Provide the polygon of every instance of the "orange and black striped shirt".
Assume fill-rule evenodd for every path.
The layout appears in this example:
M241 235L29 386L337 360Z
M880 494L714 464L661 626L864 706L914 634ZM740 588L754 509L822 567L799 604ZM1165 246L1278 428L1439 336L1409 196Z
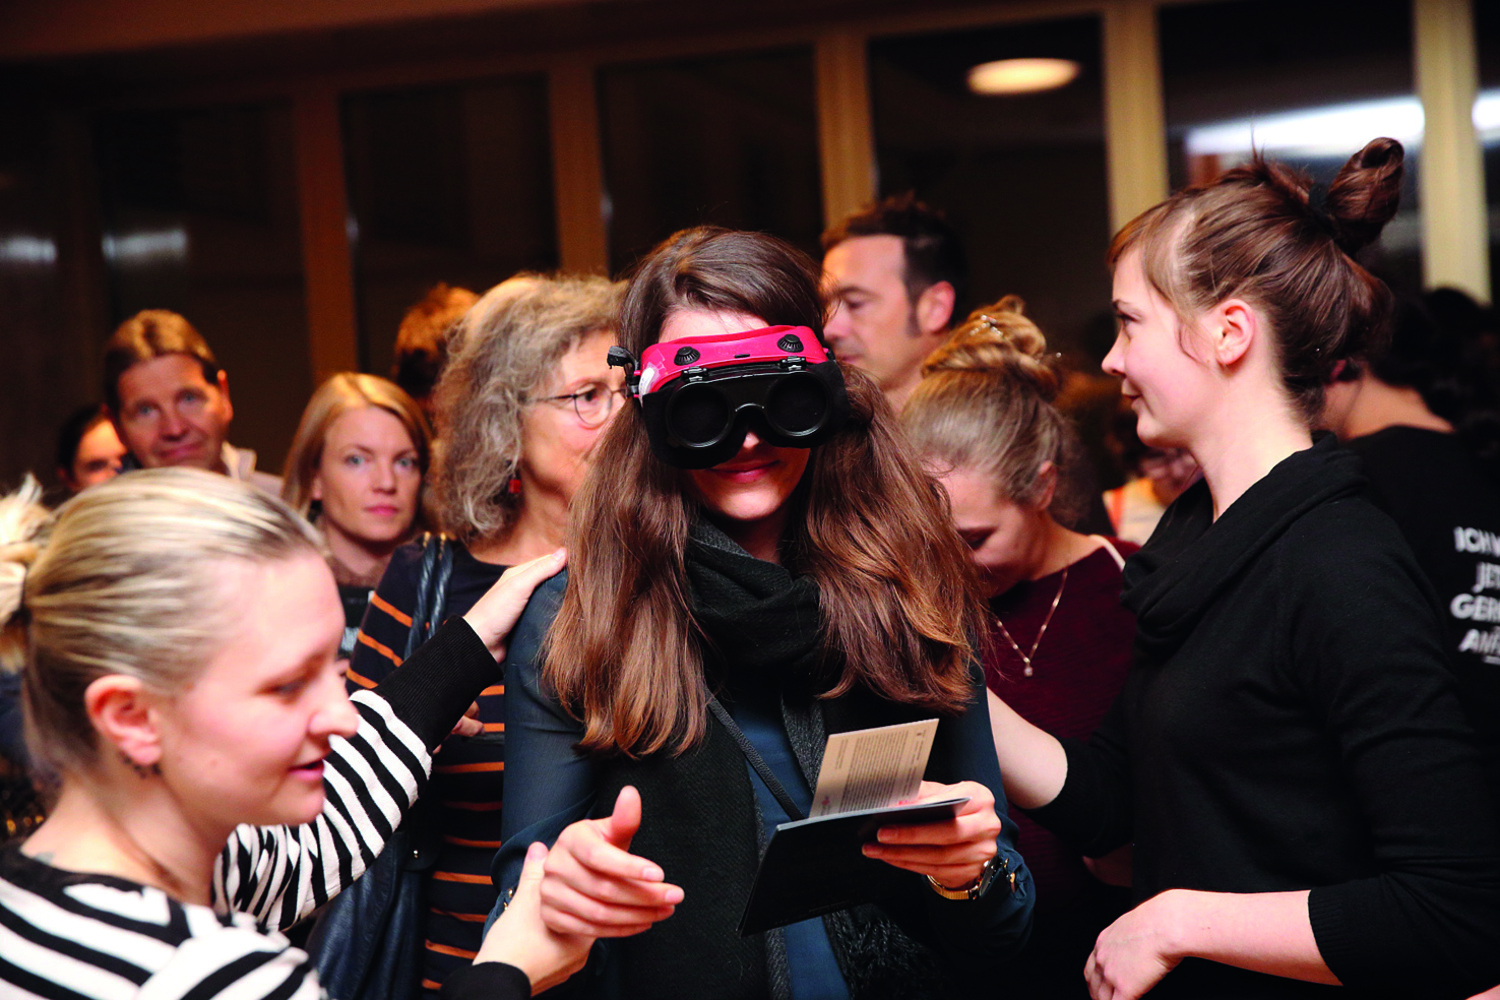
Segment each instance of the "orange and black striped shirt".
M433 808L428 814L439 826L443 845L427 886L428 911L423 986L434 996L448 974L470 963L481 942L483 923L498 897L490 877L490 865L500 841L504 761L504 687L498 683L484 690L479 700L480 718L486 730L477 737L448 736L435 756L431 781L423 797ZM422 558L421 543L411 543L397 549L367 609L347 674L350 691L372 687L400 663L411 627ZM477 560L462 545L456 544L444 618L464 614L506 568Z

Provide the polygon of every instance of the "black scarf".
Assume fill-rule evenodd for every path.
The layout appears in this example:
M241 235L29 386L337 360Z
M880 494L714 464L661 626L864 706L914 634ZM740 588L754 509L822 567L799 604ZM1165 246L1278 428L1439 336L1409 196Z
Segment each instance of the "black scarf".
M752 685L770 685L780 702L789 740L810 787L815 786L826 737L821 704L812 698L824 673L818 585L808 576L796 576L783 566L756 559L701 515L691 527L686 565L693 615L709 641L705 665L711 685L734 693ZM861 906L823 916L830 944L854 1000L931 1000L941 995L943 973L934 953L905 935L877 906ZM767 934L768 992L773 998L791 995L784 945L777 931Z
M1136 654L1145 661L1160 662L1171 656L1191 632L1203 614L1264 550L1276 542L1299 517L1323 504L1359 493L1366 486L1358 457L1340 448L1332 435L1319 435L1313 446L1288 456L1238 498L1215 522L1212 516L1213 503L1206 481L1195 484L1170 506L1146 546L1128 560L1123 575L1123 604L1137 616Z
M821 634L818 585L808 576L795 576L783 566L754 558L709 521L700 517L692 527L685 561L694 618L707 637L712 653L710 670L724 669L726 677L711 677L711 682L733 681L742 678L761 678L785 690L807 691L819 674Z

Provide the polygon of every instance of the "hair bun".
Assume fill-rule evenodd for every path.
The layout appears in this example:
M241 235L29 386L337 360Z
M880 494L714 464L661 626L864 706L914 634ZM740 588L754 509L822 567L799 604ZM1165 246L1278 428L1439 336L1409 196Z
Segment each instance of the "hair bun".
M8 623L21 606L27 571L41 551L41 535L51 516L40 501L42 487L29 473L20 487L10 495L0 499L0 624Z
M1375 138L1349 159L1329 187L1323 207L1335 227L1335 242L1350 256L1375 241L1397 211L1404 172L1404 149L1399 141L1391 138Z
M1006 295L996 302L976 309L945 343L928 356L923 366L923 376L942 371L964 372L1022 380L1049 402L1055 398L1060 388L1059 376L1047 362L1048 353L1045 336L1032 320L1024 314L1025 303L1018 295Z

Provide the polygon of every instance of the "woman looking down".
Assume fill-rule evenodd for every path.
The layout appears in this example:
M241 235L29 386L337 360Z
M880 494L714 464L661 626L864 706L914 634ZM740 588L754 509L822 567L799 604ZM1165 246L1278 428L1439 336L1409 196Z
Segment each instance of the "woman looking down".
M991 639L983 660L987 686L1029 721L1059 736L1086 738L1097 728L1123 683L1131 658L1135 618L1120 605L1121 565L1139 546L1069 529L1084 501L1064 474L1076 445L1071 423L1054 404L1061 378L1048 361L1046 340L1014 295L975 311L923 365L923 377L900 414L909 438L950 498L955 526L970 548L991 610ZM1051 1000L1087 994L1080 970L1099 932L1127 909L1128 892L1095 878L1078 852L1024 815L1015 817L1037 887L1037 924L1024 951L1007 970L1007 989L1013 997ZM1129 885L1129 851L1122 851L1108 874L1120 884Z

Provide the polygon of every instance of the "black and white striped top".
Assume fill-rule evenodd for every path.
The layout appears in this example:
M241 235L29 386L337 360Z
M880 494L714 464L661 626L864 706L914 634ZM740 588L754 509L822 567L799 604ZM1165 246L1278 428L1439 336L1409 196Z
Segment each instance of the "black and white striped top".
M63 871L22 854L15 846L0 853L0 1000L40 997L81 1000L312 1000L322 995L309 959L278 932L315 908L364 871L417 794L432 765L428 749L448 731L479 688L493 680L494 662L466 623L441 629L428 656L413 655L414 676L354 697L362 722L350 740L335 739L324 770L327 803L317 820L298 827L238 827L214 867L214 907L180 903L158 889L110 876ZM441 682L432 669L446 661Z

